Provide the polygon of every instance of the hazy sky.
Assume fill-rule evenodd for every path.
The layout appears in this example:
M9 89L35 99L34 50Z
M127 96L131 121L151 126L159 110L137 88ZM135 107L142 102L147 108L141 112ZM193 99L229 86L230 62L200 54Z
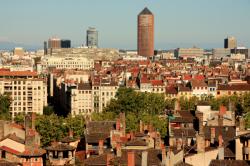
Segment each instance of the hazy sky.
M31 45L42 46L44 40L54 36L67 39L71 39L74 46L80 45L85 43L86 33L86 29L90 26L96 27L99 32L99 47L125 48L134 49L137 47L137 14L146 6L155 14L155 47L158 49L166 49L180 47L191 47L195 45L202 48L223 47L223 39L228 36L235 36L238 40L238 44L250 47L250 0L1 0L0 5L0 41L4 41L20 43Z

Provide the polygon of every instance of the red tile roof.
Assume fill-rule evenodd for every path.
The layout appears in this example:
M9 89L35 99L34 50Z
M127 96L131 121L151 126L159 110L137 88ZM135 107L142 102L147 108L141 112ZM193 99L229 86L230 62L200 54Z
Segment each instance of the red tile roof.
M37 72L25 71L2 71L1 69L0 74L0 76L37 76Z
M150 81L153 86L163 86L164 85L162 80L152 80Z
M20 152L11 148L5 146L1 146L0 149L13 154L18 155L22 152Z

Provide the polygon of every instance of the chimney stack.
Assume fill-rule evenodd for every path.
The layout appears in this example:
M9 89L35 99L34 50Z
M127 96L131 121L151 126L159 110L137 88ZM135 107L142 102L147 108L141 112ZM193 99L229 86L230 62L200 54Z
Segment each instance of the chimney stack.
M144 166L148 166L148 162L147 164L148 160L148 151L143 151L142 154L142 158L141 165Z
M204 135L197 134L196 136L197 150L198 153L204 153L205 151L205 139Z
M198 118L199 124L199 134L202 135L204 134L203 119L203 113L198 111L196 113L196 117Z
M211 139L211 143L214 144L215 135L216 131L214 130L217 130L213 127L211 128L210 129Z
M107 161L106 165L109 166L113 165L109 162L113 159L113 155L110 153L108 153L107 156Z
M182 140L178 139L176 141L177 146L177 150L181 150L182 146Z
M73 138L73 130L71 128L69 131L69 137Z
M140 133L144 133L144 125L141 119L140 121Z
M120 132L121 123L119 117L116 121L116 130L119 130Z
M121 144L118 142L117 141L116 147L116 151L117 157L121 157L122 155Z
M31 126L34 131L35 129L35 124L36 118L36 114L33 112L31 116L32 116L31 120L32 122L32 126Z
M245 121L243 117L240 117L239 120L240 125L239 123L239 129L240 131L244 131L245 129Z
M220 160L224 160L224 152L223 139L221 133L218 138L219 142L219 146L218 151L219 155L218 153L218 159Z
M133 151L129 151L128 154L128 166L135 166L135 152Z
M104 140L99 140L98 153L100 155L104 153L104 146L103 148L104 144Z
M163 143L161 148L162 150L162 165L165 166L166 166L167 159L166 154L166 149Z

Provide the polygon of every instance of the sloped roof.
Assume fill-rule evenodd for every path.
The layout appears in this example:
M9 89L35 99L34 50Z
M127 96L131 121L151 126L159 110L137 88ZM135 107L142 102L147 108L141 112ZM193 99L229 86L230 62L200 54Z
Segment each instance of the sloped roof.
M248 163L246 161L242 160L213 160L211 161L209 166L220 166L224 165L231 166L248 166Z
M141 15L153 15L151 11L146 7L138 14Z

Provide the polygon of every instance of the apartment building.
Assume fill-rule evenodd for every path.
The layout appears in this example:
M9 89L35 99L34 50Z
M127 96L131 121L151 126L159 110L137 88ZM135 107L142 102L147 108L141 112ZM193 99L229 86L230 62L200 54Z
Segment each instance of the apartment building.
M93 69L94 67L94 61L93 59L89 59L84 57L68 57L54 56L50 56L42 59L42 66L44 70L49 69L47 68L65 69L75 69L86 70Z
M21 113L25 113L25 114L34 112L39 114L43 114L43 109L47 104L47 87L44 79L38 78L36 72L24 71L10 71L6 70L4 71L0 71L0 94L5 94L10 95L11 101L10 112L13 119L17 114Z
M103 110L108 104L112 98L115 98L115 95L118 89L118 84L112 81L108 80L102 79L102 81L97 83L97 82L84 82L72 84L68 84L64 82L63 82L61 87L65 87L60 89L62 90L60 91L66 91L64 92L59 92L66 95L62 95L61 100L65 101L61 102L64 106L62 107L66 110L65 111L69 113L73 116L81 114L82 115L89 115L93 113L94 112L102 112Z

